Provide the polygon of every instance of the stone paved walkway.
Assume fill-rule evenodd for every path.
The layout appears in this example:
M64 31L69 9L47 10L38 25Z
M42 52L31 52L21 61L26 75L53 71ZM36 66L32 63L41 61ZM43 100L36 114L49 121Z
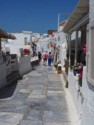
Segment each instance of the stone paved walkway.
M42 66L39 66L34 70L28 74L24 76L24 78L17 83L15 90L12 96L10 96L0 99L0 125L71 125L72 123L71 118L70 120L70 115L68 103L66 99L66 94L63 87L62 82L59 75L56 73L55 72L52 67L44 66L40 65Z

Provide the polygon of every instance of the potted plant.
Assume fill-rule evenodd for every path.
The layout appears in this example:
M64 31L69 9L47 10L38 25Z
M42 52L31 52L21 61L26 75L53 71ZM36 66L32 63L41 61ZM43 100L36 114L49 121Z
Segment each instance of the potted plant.
M58 64L60 64L62 62L60 61L56 62L55 62L54 66L57 71Z
M57 73L60 74L62 73L62 65L60 64L58 64L57 69Z

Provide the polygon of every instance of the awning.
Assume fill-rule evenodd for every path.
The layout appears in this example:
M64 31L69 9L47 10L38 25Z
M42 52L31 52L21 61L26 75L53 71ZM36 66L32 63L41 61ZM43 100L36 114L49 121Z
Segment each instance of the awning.
M69 18L63 29L64 32L66 33L67 32L77 23L89 12L89 0L79 0L78 4L77 5Z
M0 30L0 38L12 39L16 39L16 37L14 35L10 34L5 31L1 29Z

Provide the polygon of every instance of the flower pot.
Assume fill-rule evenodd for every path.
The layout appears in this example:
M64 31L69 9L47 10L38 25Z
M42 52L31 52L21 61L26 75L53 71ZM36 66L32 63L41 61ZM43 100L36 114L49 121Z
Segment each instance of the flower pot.
M57 73L60 74L62 73L62 70L57 70Z

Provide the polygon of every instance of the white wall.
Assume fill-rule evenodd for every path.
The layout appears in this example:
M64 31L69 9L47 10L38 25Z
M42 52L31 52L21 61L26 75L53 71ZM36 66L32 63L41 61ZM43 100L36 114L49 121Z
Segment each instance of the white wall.
M48 45L49 43L49 38L42 38L44 39L40 39L39 42L39 47L41 52L43 51L41 50L48 51L49 51Z
M55 35L56 42L56 46L60 46L60 56L59 54L60 58L60 59L62 63L63 66L64 64L64 59L66 59L66 51L67 47L66 34L61 31L62 32L57 32Z
M28 56L20 57L19 60L19 65L18 63L19 67L19 71L21 77L22 76L27 73L31 71L32 67L31 66L31 56L30 55Z
M83 109L83 116L81 125L94 125L94 85L92 85L92 84L88 82L88 80L86 76L87 76L86 71L86 69L84 69L84 72L85 76L84 74L83 89L84 100ZM90 30L90 33L88 37L90 38L87 38L89 42L89 46L91 43L91 39L94 37L91 37L91 26L94 27L94 0L90 0L89 3L89 10L90 8L89 13L89 24L90 28L89 26ZM91 69L93 67L91 64Z
M69 89L70 92L72 97L77 110L78 115L79 119L82 112L82 106L81 97L78 91L79 87L78 85L78 81L76 77L73 75L73 71L69 71L68 77Z
M77 80L73 74L74 73L70 71L68 76L69 86L69 90L72 96L72 98L76 107L78 115L78 118L77 125L94 125L94 87L90 84L87 82L86 73L86 67L84 67L83 72L83 81L81 89L82 97L78 91Z

